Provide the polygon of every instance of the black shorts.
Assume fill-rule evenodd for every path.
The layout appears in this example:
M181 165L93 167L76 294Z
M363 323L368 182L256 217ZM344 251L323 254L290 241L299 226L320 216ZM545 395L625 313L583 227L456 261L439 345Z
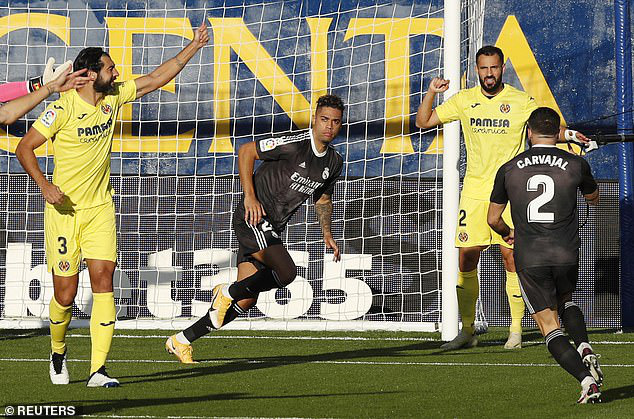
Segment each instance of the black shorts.
M531 314L541 311L547 308L553 308L556 310L563 296L570 294L575 290L578 278L578 264L573 265L533 267L526 268L518 272L520 287L523 298L528 309Z
M282 244L281 236L282 232L274 229L267 218L264 216L256 226L247 223L244 219L244 208L239 204L233 215L233 228L239 243L237 262L239 264L243 262L252 262L256 261L250 255L270 246ZM256 266L260 265L258 262Z

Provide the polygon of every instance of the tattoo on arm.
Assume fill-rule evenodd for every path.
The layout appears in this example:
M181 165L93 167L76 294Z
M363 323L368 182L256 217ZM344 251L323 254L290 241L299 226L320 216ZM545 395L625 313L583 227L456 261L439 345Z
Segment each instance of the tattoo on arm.
M315 211L322 230L323 236L331 235L331 220L333 209L333 205L331 201L325 203L315 203Z

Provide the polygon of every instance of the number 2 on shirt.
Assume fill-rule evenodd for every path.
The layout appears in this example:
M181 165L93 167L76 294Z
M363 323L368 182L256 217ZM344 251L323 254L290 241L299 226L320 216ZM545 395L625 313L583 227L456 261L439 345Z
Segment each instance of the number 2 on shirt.
M555 187L553 179L549 176L540 174L532 176L527 180L527 191L531 191L534 192L539 190L539 185L543 185L543 190L541 194L528 203L527 210L527 221L533 223L554 223L554 212L540 212L540 208L552 200L555 193Z

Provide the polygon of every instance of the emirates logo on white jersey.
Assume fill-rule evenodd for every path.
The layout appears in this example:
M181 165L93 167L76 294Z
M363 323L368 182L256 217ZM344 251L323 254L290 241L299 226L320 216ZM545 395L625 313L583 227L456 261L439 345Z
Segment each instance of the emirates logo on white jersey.
M325 167L323 173L322 172L322 177L324 180L328 179L329 175L329 168L327 167Z

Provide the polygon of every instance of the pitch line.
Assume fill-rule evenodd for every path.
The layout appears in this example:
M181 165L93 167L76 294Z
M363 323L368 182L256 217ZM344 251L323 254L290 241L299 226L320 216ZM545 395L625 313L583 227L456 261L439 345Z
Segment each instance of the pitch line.
M479 366L522 367L560 367L555 363L499 363L477 362L411 362L389 361L322 361L320 360L292 361L259 360L239 359L233 360L209 360L199 361L200 364L228 364L238 362L250 364L273 364L282 365L305 364L324 364L347 365L374 365L383 366L387 365L402 366ZM134 359L109 359L108 363L154 363L179 364L178 360L156 360ZM0 362L50 362L49 358L0 358ZM601 367L634 367L634 364L601 364ZM91 362L87 359L68 359L67 362Z
M313 336L273 336L227 335L207 335L200 338L203 339L243 339L247 340L251 339L272 340L307 340L330 341L402 341L425 342L435 342L442 343L443 341L439 339L423 337L366 337L338 336L323 337ZM114 338L137 339L167 339L172 335L141 335L115 334ZM590 341L589 344L606 345L634 345L634 341ZM90 338L90 335L84 334L70 334L66 337L77 338ZM524 341L525 344L544 344L543 340L535 341ZM507 341L486 341L487 343L496 344L503 344ZM13 335L19 337L34 337L28 334Z

